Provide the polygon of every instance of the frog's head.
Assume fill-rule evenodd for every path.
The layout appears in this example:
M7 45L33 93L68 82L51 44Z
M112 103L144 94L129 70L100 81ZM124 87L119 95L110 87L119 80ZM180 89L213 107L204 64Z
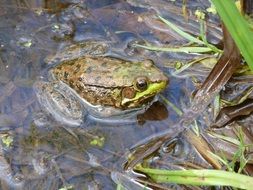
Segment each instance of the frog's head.
M153 62L147 61L149 62L144 62L142 63L145 70L142 70L142 72L138 72L140 76L136 75L134 79L133 77L132 85L130 86L126 86L122 89L121 94L121 106L125 108L125 109L128 108L139 107L153 100L154 97L160 92L165 89L168 83L168 79L161 70L154 66ZM138 69L142 69L144 68L140 68Z
M134 107L138 107L146 103L151 101L157 94L163 90L164 90L168 83L168 80L164 80L155 82L150 81L148 78L141 76L140 76L134 81L133 86L123 88L122 93L122 99L121 103L122 107L129 108Z

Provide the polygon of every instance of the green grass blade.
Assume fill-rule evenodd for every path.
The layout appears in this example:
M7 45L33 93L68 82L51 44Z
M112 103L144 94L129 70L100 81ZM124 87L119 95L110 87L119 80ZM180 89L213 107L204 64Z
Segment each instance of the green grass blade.
M252 71L253 69L253 32L251 31L249 26L245 19L242 16L234 3L234 1L230 0L212 0L212 1L215 6L217 11L225 25L230 33L236 44L240 50L244 58L249 66Z
M204 45L205 43L201 40L200 40L197 38L196 38L193 36L185 32L172 23L160 16L158 16L163 22L176 32L183 37L191 42L195 43L202 44Z
M200 170L172 170L174 171L169 170L157 169L143 168L142 166L138 165L136 168L137 170L145 173L157 182L166 183L172 183L185 184L194 185L223 186L230 186L243 189L251 189L253 186L253 178L248 176L236 173L219 170L210 170L206 169Z
M220 53L224 52L223 51L217 48L213 45L208 43L207 38L206 40L205 30L204 32L205 25L204 20L199 20L200 24L200 36L205 45L211 49L215 52Z
M148 45L148 46L136 44L133 46L143 48L148 50L155 51L172 52L190 53L202 53L211 52L212 50L211 48L207 47L184 47L186 46L182 47L160 47L152 46Z

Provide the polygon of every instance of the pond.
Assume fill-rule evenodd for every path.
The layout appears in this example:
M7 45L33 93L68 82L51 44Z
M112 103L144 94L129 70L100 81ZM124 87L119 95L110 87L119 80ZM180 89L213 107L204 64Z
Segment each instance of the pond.
M180 115L176 108L182 111L189 106L195 90L203 81L212 68L203 64L195 65L178 75L174 73L176 65L180 63L186 63L204 55L183 53L150 51L136 46L148 43L158 45L163 44L177 46L187 43L185 39L158 19L157 15L164 17L193 35L199 35L200 25L194 14L195 10L206 10L210 5L209 0L187 1L187 15L183 14L183 1L156 0L152 1L116 0L22 0L1 0L0 11L0 128L1 140L0 169L1 189L50 189L54 190L63 189L116 189L118 184L122 184L126 189L143 189L126 177L134 175L124 172L124 166L133 147L137 146L146 139L151 139L156 135L169 130L173 133L174 128L169 129L179 121ZM123 117L126 113L118 115L112 120L81 113L81 119L73 121L58 114L56 118L54 113L48 109L52 104L47 104L47 99L38 95L35 87L38 81L48 82L49 72L57 66L57 62L81 57L90 54L102 53L107 56L113 57L118 60L126 60L133 63L152 60L156 66L169 80L168 86L163 90L146 110L130 117ZM173 145L173 151L167 151L169 146L165 147L159 158L153 157L155 166L161 165L165 168L175 169L175 166L168 164L177 162L189 164L191 160L205 168L210 166L194 148L185 135L176 134L168 143ZM217 15L208 16L207 29L207 40L215 44L221 40L222 34ZM208 109L197 122L199 126L204 127L210 121ZM186 189L177 185L167 185L163 188ZM121 76L115 77L115 70L111 71L112 80L119 80ZM97 44L105 44L106 50L102 49L97 48ZM105 75L101 73L100 80L106 80ZM127 73L127 81L132 77L131 73ZM208 57L216 59L216 54ZM40 93L46 92L44 87ZM107 81L107 86L112 81ZM93 46L87 46L90 42Z

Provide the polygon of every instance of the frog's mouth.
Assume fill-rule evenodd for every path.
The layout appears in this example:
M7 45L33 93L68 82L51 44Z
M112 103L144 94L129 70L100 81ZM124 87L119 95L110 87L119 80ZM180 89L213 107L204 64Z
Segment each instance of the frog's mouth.
M126 108L134 108L142 106L144 104L151 102L155 96L156 95L161 91L164 90L167 85L167 81L161 81L163 82L149 84L147 89L144 91L136 92L135 96L132 98L123 98L121 102L121 105Z

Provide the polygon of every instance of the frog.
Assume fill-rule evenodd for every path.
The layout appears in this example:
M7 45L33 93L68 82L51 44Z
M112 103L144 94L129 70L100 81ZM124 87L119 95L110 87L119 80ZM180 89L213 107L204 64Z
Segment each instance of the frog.
M168 78L150 59L138 61L128 60L114 56L102 54L88 54L86 53L76 57L64 59L48 70L48 81L39 81L34 84L36 94L40 103L56 120L73 125L80 125L84 117L88 115L94 119L105 121L116 118L119 119L130 117L134 117L138 113L143 111L149 107L155 99L156 95L166 88L168 82ZM65 55L71 55L72 53L66 52ZM72 50L76 48L71 47ZM62 56L65 54L61 52Z

